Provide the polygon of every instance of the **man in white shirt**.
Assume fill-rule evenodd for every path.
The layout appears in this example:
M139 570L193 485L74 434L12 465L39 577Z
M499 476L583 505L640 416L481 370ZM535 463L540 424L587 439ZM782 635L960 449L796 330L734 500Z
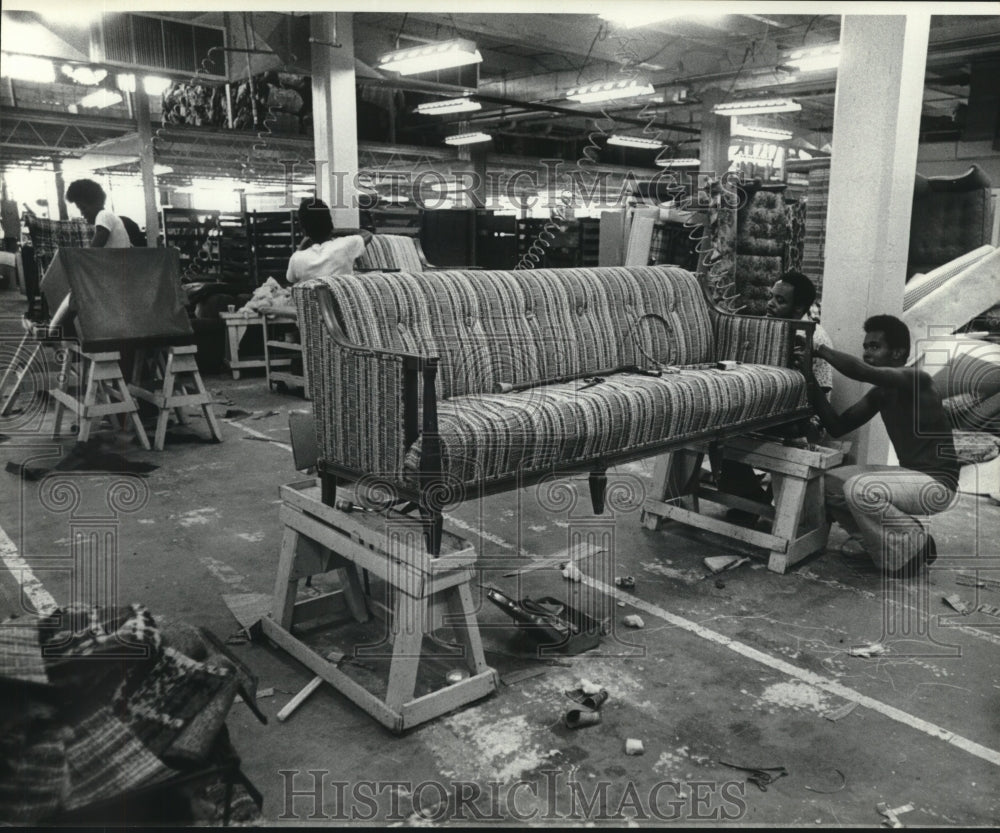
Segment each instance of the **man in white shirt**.
M96 181L82 178L71 183L66 192L65 199L76 206L87 221L95 226L94 235L89 245L95 248L131 248L131 242L127 230L119 217L105 208L106 195L103 189Z
M290 285L312 278L352 273L355 259L363 253L372 236L370 232L361 229L357 234L335 237L332 216L328 207L321 199L304 198L298 210L298 217L306 236L295 253L290 258L285 278Z

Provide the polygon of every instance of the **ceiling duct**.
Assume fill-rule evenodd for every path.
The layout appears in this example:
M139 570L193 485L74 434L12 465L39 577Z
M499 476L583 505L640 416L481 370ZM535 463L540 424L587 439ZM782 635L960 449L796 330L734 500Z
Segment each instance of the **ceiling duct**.
M181 73L202 76L209 80L225 80L227 75L224 28L190 23L151 15L127 13L103 16L91 29L90 58L92 62L152 71Z

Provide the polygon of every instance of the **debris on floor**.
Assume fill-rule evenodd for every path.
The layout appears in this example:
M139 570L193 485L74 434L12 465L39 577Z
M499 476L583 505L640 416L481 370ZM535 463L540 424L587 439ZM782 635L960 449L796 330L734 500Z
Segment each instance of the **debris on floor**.
M882 823L883 826L891 828L903 828L904 826L898 817L914 809L913 805L909 803L896 808L890 809L887 803L882 802L877 805L877 812L886 818Z
M973 612L971 607L957 595L954 594L942 597L943 601L956 611L963 615L968 615Z
M312 680L303 687L277 714L277 719L280 723L286 721L291 715L323 682L323 678L319 676L315 676Z
M586 684L586 688L582 685L576 689L565 691L566 696L592 710L599 710L609 698L609 693L606 689L597 687L587 681L581 681Z
M623 621L626 626L637 629L641 629L645 626L642 618L636 614L631 614L624 617Z
M706 578L734 569L750 561L750 558L745 556L725 555L727 556L710 556L703 559L703 562L710 571L710 575L704 577Z
M831 710L823 714L823 717L831 721L837 721L849 715L858 705L857 701L851 701L837 708Z
M601 723L601 714L597 711L587 711L579 709L572 709L567 711L564 717L564 722L567 728L572 729L582 728L588 726L597 725Z
M102 438L93 438L85 442L76 442L59 462L52 466L43 465L33 466L9 461L6 465L6 471L19 476L28 481L38 481L52 472L81 471L120 474L131 474L143 476L160 468L155 464L130 460L118 453L109 451L107 447L102 446Z
M805 789L820 794L832 794L845 790L847 779L843 772L838 769L832 770L839 776L840 782L838 786L828 789L819 788L808 785L803 786Z
M270 612L272 600L271 595L260 593L246 593L242 594L222 594L222 600L244 631L248 631Z
M622 576L614 578L615 585L623 589L633 589L635 586L635 580L633 576Z
M644 748L642 740L630 738L626 740L625 747L625 753L631 756L635 756L644 754Z
M776 780L789 774L787 770L783 765L775 767L749 767L735 764L719 760L720 765L739 770L749 773L747 777L747 782L755 784L762 791L767 791L767 787Z
M562 571L563 577L574 582L580 582L583 577L583 573L571 562L564 567Z
M513 671L501 677L501 683L508 687L524 681L547 673L548 668L543 667L541 668L530 668Z
M886 654L886 646L880 643L871 643L866 645L851 647L848 652L849 656L867 658L880 656Z
M1000 591L1000 580L996 580L983 578L967 573L959 573L955 580L957 584L993 590Z
M273 697L275 693L275 689L272 687L261 689L256 692L256 699L258 700ZM241 695L237 695L234 700L234 703L241 703L245 702Z

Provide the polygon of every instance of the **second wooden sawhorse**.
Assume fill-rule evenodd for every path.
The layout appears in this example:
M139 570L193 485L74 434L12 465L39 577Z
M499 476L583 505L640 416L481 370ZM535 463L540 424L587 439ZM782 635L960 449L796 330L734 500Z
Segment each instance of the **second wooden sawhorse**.
M193 345L173 345L169 346L139 346L135 352L132 370L132 381L128 387L134 397L153 404L157 409L157 419L153 448L158 451L164 450L167 426L172 413L180 424L185 424L184 407L201 407L213 441L222 442L221 430L213 409L213 399L203 382L196 361L197 346Z
M344 511L322 503L319 482L310 480L281 487L281 516L284 530L271 614L260 621L264 635L391 730L398 733L491 694L498 686L498 674L486 663L470 587L477 551L464 540L444 531L440 557L426 554L423 524L398 512L385 514L366 510ZM370 614L386 620L386 645L375 650L391 657L385 697L379 697L304 642L295 632L298 621L341 616L346 612L358 622L366 622ZM444 623L454 628L469 677L416 697L418 669L424 654L423 641L440 619L440 607L449 614ZM340 572L341 590L315 598L296 601L298 579L336 570ZM385 607L363 593L359 570L385 582L395 600ZM360 658L372 653L358 648Z
M709 450L706 444L695 444L659 457L656 465L653 494L643 505L643 525L655 531L663 520L672 520L770 551L768 569L782 574L794 564L825 547L829 532L824 503L823 477L825 471L842 464L843 451L817 446L803 448L756 436L743 436L721 442L719 452L724 459L740 462L770 473L774 495L774 508L723 492L701 483L698 475L704 456ZM768 533L702 514L700 504L702 500L754 513L771 520L771 529Z

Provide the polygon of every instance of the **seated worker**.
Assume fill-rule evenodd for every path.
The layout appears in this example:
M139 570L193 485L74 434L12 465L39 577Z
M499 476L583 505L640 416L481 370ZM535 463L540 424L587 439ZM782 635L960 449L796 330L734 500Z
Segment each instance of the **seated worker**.
M345 236L335 237L332 216L328 207L322 200L310 197L302 200L298 212L298 217L306 236L290 258L285 278L290 285L313 278L354 272L354 260L363 253L372 236L370 232L363 230Z
M787 271L772 285L766 309L767 316L776 318L809 320L809 311L816 298L816 289L811 279L799 271ZM723 459L718 474L718 487L720 491L735 495L767 505L771 503L772 495L761 486L759 478L752 467L747 464ZM827 396L832 388L832 370L829 364L818 357L814 351L813 374ZM727 520L752 526L759 520L756 514L739 509L731 509L726 513ZM817 345L832 346L832 342L823 328L817 323L813 337L814 350ZM772 433L779 437L788 437L787 425L762 433ZM797 434L804 426L796 429Z
M127 230L119 217L105 208L106 195L103 189L96 181L82 178L71 183L66 191L65 198L76 206L87 221L95 226L95 232L89 246L96 248L132 248Z
M875 315L864 322L863 360L822 344L815 352L846 377L875 385L857 402L839 415L827 399L811 368L804 368L809 400L826 429L835 437L851 432L880 413L900 465L847 465L825 472L826 503L830 514L853 537L841 550L847 557L868 555L884 574L893 577L910 577L936 558L936 544L916 516L934 514L950 507L956 494L959 469L950 425L940 394L928 372L905 364L910 351L910 335L905 323L890 315Z

